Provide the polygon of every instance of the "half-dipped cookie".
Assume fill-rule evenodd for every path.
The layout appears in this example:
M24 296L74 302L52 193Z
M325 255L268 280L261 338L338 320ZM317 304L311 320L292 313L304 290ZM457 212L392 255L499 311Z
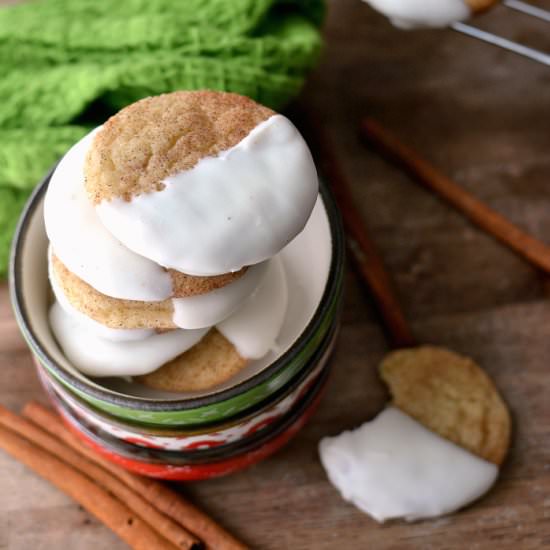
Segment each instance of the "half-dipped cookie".
M154 388L176 392L205 390L220 384L236 374L252 360L259 359L277 348L277 341L285 316L287 304L287 291L285 275L280 259L275 257L268 264L265 276L255 292L246 298L237 311L211 329L209 327L191 330L152 331L133 329L122 329L116 325L110 328L81 314L70 302L65 302L65 293L61 290L60 299L51 307L50 322L54 334L62 349L76 368L91 376L135 376L137 381ZM52 278L55 293L60 293L54 274ZM160 313L150 310L151 319Z
M394 26L404 29L425 28L442 28L467 19L476 14L485 11L497 3L497 0L409 0L405 1L385 0L363 0L376 10L388 17Z
M84 166L85 184L89 199L106 229L127 248L163 266L192 275L215 275L237 271L246 266L257 264L275 255L304 228L316 201L318 190L316 170L309 150L301 135L288 119L242 96L228 93L201 91L197 92L177 92L145 99L129 106L107 121L94 137Z
M473 361L443 349L434 347L421 347L393 352L386 357L380 367L381 376L388 385L393 398L392 402L372 420L353 430L322 440L319 447L321 460L329 478L344 498L380 522L401 518L412 520L434 517L453 512L474 501L489 490L498 476L498 469L505 457L510 444L511 421L509 412L492 381Z
M51 311L51 326L59 344L76 368L91 376L130 376L153 388L171 391L195 391L215 387L253 361L277 349L277 339L285 316L287 300L286 276L279 252L303 230L317 201L318 187L316 171L307 145L289 120L247 98L235 94L201 91L168 94L140 101L124 109L77 143L62 159L51 178L45 201L46 230L50 241L49 274L56 301ZM116 358L110 366L108 356Z
M119 299L101 293L69 270L56 255L52 254L50 260L50 276L54 290L57 294L62 293L75 309L97 322L114 329L172 329L176 328L191 329L209 327L214 325L226 318L241 305L244 300L255 291L265 275L269 261L251 267L237 277L230 283L217 288L211 282L217 278L213 276L201 284L198 277L191 277L192 281L185 290L197 292L160 301L143 301ZM206 288L213 288L205 292L200 292Z

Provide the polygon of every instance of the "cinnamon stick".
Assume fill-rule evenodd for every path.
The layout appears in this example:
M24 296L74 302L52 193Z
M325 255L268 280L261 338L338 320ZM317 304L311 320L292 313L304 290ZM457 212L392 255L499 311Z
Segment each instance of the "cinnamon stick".
M503 216L490 208L463 188L442 173L421 156L417 151L401 142L398 138L376 121L370 118L366 118L362 121L361 128L362 134L366 139L383 153L403 167L408 174L445 200L479 227L500 241L533 264L546 272L550 274L550 247L521 229Z
M317 163L328 180L342 216L346 231L348 247L355 265L361 276L369 286L375 300L377 307L394 346L399 348L415 346L416 342L399 302L393 283L387 271L383 260L374 243L369 236L366 225L354 203L349 184L334 152L334 146L322 126L312 117L307 123L308 141L312 146Z
M161 513L138 494L132 490L106 470L100 467L47 433L33 423L0 406L0 425L12 430L55 456L87 476L115 496L154 530L178 548L189 550L198 550L204 546L195 536L168 517Z
M203 541L209 548L218 550L245 550L249 548L239 541L199 509L187 501L183 497L160 482L133 474L115 464L105 460L83 444L63 426L58 415L36 402L30 402L24 407L23 415L51 434L58 438L85 457L107 470L134 491L146 499L161 512L193 533Z
M0 425L0 447L5 451L50 482L76 501L114 532L132 548L136 550L174 550L174 546L162 537L125 505L87 477L71 466L57 458L47 451L11 430Z

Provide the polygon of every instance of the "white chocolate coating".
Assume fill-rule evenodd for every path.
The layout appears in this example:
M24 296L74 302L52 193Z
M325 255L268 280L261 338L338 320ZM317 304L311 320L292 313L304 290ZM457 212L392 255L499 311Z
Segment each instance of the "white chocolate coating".
M189 330L176 330L161 334L153 333L143 339L145 331L135 330L110 329L99 324L74 309L68 302L52 276L52 288L69 307L63 308L58 301L52 307L50 313L50 323L54 334L66 356L77 369L91 376L135 376L151 372L198 343L211 327ZM285 275L280 258L276 256L271 260L257 266L261 276L261 282L235 313L216 327L232 343L243 358L256 360L276 348L276 340L282 327L287 305L287 289Z
M101 223L85 191L83 167L87 151L98 128L87 135L70 149L62 159L52 175L45 198L44 213L46 232L56 254L67 268L98 291L115 298L144 301L161 301L170 297L172 293L172 286L169 274L163 269L152 261L132 252L110 234Z
M335 437L324 438L319 445L320 458L330 480L340 492L344 499L353 503L361 510L380 522L397 518L404 518L410 521L448 514L472 502L487 492L496 480L498 473L497 466L480 458L436 434L396 408L388 407L373 420L352 431L346 431Z
M87 375L99 377L108 376L136 376L150 373L189 349L199 342L209 329L187 330L176 330L160 334L155 334L143 340L125 341L112 341L100 337L90 330L88 324L81 321L78 317L69 315L56 301L50 309L50 325L56 338L68 359L81 371Z
M450 25L455 22L467 19L471 16L471 11L467 4L462 0L364 0L376 10L388 17L394 26L404 29L422 28L425 27L442 28Z
M277 343L277 338L281 330L287 308L288 294L286 279L280 258L276 256L271 260L266 274L260 285L248 298L239 310L227 319L218 324L217 329L235 346L240 356L249 359L259 359L271 351L276 351Z
M235 281L218 289L204 294L182 298L176 298L172 299L174 311L172 319L177 327L187 330L212 327L227 318L240 307L247 298L252 295L267 273L269 264L272 259L250 267L245 274ZM49 258L49 274L51 285L57 300L68 313L79 316L82 322L86 322L97 335L112 340L132 340L141 339L149 335L154 331L135 329L112 329L95 321L79 311L72 306L57 281L52 266L51 258Z
M274 115L254 128L241 142L217 156L202 159L192 169L181 172L164 180L165 188L160 191L141 194L127 201L118 198L100 203L95 209L105 227L128 248L160 265L193 275L214 275L236 271L247 265L252 265L268 259L277 253L303 229L315 204L318 191L317 173L310 152L301 135L289 120L280 115Z
M169 274L157 265L127 249L103 227L85 192L82 165L95 130L73 147L62 160L52 177L45 201L45 221L49 237L56 254L67 268L97 290L115 298L148 301L156 301L168 298L173 293ZM190 329L209 327L228 317L257 286L266 270L266 266L262 263L249 268L243 276L231 283L209 293L190 297L173 299L174 322L179 328ZM143 333L118 330L114 331L95 323L101 330L101 336L111 339L140 339ZM59 302L67 311L70 306L57 285L54 289Z
M104 339L114 341L129 341L142 340L154 334L155 330L143 329L112 329L92 319L72 306L58 282L52 267L52 249L50 245L48 252L48 273L50 284L57 302L68 315L74 317L83 325L87 326L89 330L97 336Z
M176 298L172 300L174 309L173 320L178 327L185 329L192 329L212 326L224 320L238 308L248 296L252 294L265 277L270 261L266 261L249 267L245 274L238 279L223 287L204 294L182 298Z

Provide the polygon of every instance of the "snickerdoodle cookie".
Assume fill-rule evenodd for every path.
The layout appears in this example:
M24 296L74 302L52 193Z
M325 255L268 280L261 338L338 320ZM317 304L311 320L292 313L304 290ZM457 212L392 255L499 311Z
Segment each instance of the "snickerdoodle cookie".
M56 286L73 308L95 321L107 327L115 329L172 329L176 328L195 329L214 325L228 316L260 283L266 268L265 264L254 266L229 284L201 293L200 281L196 286L197 294L181 296L177 298L154 302L119 299L101 293L69 270L55 255L50 255L50 276L55 279ZM210 283L206 283L202 286L211 287Z
M92 203L96 205L105 200L121 198L127 201L139 195L163 189L165 178L179 172L193 168L202 158L215 156L234 146L244 138L261 122L275 114L272 110L238 94L209 91L182 91L143 99L123 109L107 121L95 138L85 163L86 187Z
M183 354L151 373L143 376L136 377L135 380L148 386L159 390L179 392L205 390L220 384L235 375L247 365L248 361L241 357L233 345L216 329L212 329L199 343Z
M392 352L384 359L380 367L381 378L388 384L392 397L392 404L434 432L479 456L498 465L503 462L510 444L511 421L509 412L492 381L483 370L470 359L438 347L424 346L419 348Z
M161 266L194 276L212 276L234 272L266 260L275 255L303 229L314 207L318 193L318 178L309 148L291 121L248 98L230 93L207 91L187 91L147 98L127 107L107 121L95 135L87 154L84 170L87 195L102 225L129 250Z

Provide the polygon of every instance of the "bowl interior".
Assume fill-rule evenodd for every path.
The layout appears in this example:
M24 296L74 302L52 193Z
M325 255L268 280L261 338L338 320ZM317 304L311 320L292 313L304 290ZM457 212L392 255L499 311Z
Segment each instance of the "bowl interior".
M51 361L84 385L97 388L117 396L157 401L179 401L218 393L242 383L258 374L289 350L304 331L313 317L322 299L331 266L333 247L329 220L323 199L319 198L305 230L280 253L287 280L289 296L285 321L278 342L278 350L259 360L251 361L248 366L235 376L223 383L207 391L178 393L164 392L151 389L141 384L119 378L90 378L79 372L65 357L55 340L49 327L48 316L50 297L47 273L47 241L43 218L43 201L45 188L35 194L26 211L26 218L20 227L17 248L19 260L16 264L25 268L13 270L13 283L18 287L16 294L19 309L25 312L23 321L46 357L46 361ZM43 185L47 185L48 178Z

